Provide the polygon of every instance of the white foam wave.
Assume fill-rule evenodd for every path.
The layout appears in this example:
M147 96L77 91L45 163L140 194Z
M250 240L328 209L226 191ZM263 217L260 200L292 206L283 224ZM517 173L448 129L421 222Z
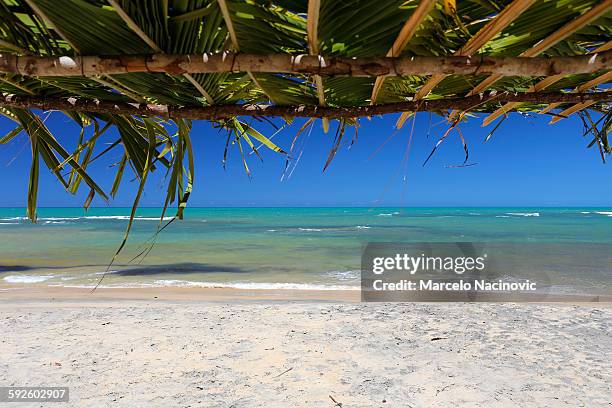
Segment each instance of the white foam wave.
M310 284L294 283L251 282L227 282L223 283L213 282L203 282L179 280L169 279L171 280L156 280L152 283L136 283L113 285L102 285L97 287L102 288L118 288L151 287L183 287L206 288L222 288L252 290L275 290L279 289L290 290L359 290L360 286L338 285ZM95 285L63 285L63 287L78 288L93 288Z
M603 215L610 217L612 217L612 211L595 211L596 214Z
M496 218L510 218L510 216L506 215L497 215Z
M135 220L152 221L159 221L160 219L160 217L135 217ZM169 221L174 217L164 217L162 221ZM126 218L129 219L129 217Z
M126 215L111 215L107 216L87 216L74 218L77 219L95 220L99 219L104 220L104 219L109 220L113 219L114 220L128 220L131 218ZM161 217L135 217L135 220L152 221L159 221ZM168 221L174 217L164 217L163 220Z
M109 275L112 274L119 272L118 270L111 270L107 272L106 271L100 272L96 272L92 274L89 274L89 276Z
M335 279L341 281L354 281L359 279L361 275L361 270L347 270L345 271L328 271L323 274L326 278L330 278Z
M383 217L390 217L401 214L399 213L401 212L394 211L396 212L388 213L382 213L378 214L378 216Z
M358 225L357 224L356 229L369 229L372 227L368 226L364 226Z
M537 212L530 213L512 212L508 212L510 213L506 213L506 214L514 216L533 217L539 217L541 213Z
M129 220L130 217L127 215L104 215L102 216L91 216L69 217L39 217L38 220L41 221L66 221L89 220ZM27 220L27 217L8 217L4 218L0 218L0 221L16 221ZM147 217L137 216L134 220L151 221L159 221L160 217ZM164 217L163 220L168 221L174 217Z
M4 281L10 283L38 283L46 281L54 277L51 275L10 275L3 278Z
M323 231L323 229L317 228L298 228L298 230L308 232L319 232Z
M156 280L153 285L162 286L184 286L191 287L214 288L224 288L245 289L258 290L256 289L271 290L277 289L296 290L359 290L359 286L337 285L309 284L299 283L283 283L261 282L229 282L225 283L209 282L199 282L176 280Z

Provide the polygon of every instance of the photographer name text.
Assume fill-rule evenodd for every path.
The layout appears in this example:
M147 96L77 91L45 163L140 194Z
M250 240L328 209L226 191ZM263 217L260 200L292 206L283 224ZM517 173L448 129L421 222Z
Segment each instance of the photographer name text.
M392 282L388 282L381 279L372 281L372 288L376 291L473 291L532 291L536 291L536 283L528 280L521 282L489 281L478 279L471 281L461 280L450 282L443 282L423 279L415 280L401 280Z

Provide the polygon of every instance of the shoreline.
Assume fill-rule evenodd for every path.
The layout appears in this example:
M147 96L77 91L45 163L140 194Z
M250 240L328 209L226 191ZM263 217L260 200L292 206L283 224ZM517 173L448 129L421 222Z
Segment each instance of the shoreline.
M384 302L361 302L361 290L322 290L300 289L248 289L217 287L208 288L198 287L184 287L168 286L137 288L129 287L119 287L115 288L101 287L92 292L91 288L32 285L27 287L15 285L1 285L0 290L0 303L55 302L75 302L94 303L104 301L119 301L123 303L146 301L226 302L232 303L251 302L317 302L377 304L392 300L398 303L422 303L427 304L458 303L498 303L503 304L518 303L541 304L571 304L595 307L612 307L612 296L579 294L558 294L546 296L529 294L515 297L511 300L500 298L498 294L479 294L477 302L467 295L448 293L436 300L415 297L407 301L390 297Z
M81 288L38 286L0 286L0 303L15 301L83 301L88 302L111 301L154 301L227 302L258 301L288 301L329 302L352 303L360 301L360 290L315 290L281 289L248 289L226 288L176 287L171 286L140 288L111 288L105 287L99 288L92 292L90 288Z

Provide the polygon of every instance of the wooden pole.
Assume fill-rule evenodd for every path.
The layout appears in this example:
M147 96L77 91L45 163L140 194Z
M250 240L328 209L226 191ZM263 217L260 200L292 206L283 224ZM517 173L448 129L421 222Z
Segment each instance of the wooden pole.
M612 49L601 53L567 57L492 57L488 56L400 57L375 57L353 58L310 56L306 55L272 54L265 55L232 53L178 55L168 54L108 56L47 57L21 56L0 53L0 73L20 74L26 76L89 76L123 74L135 72L160 72L176 75L191 73L247 72L258 73L313 74L324 76L372 77L381 75L392 76L425 75L473 75L490 74L508 76L543 76L593 73L612 69Z
M450 109L471 110L477 108L481 110L487 107L496 108L500 103L515 102L546 104L557 102L566 103L596 103L612 100L612 92L598 92L596 93L522 93L518 94L506 93L489 94L480 96L402 102L389 104L346 107L327 107L305 105L291 106L245 104L240 105L184 106L158 105L117 102L79 98L66 98L12 95L5 93L0 97L0 107L50 110L73 111L97 113L109 113L167 118L181 118L199 120L213 120L237 116L261 116L351 118L370 116L409 111L442 111Z

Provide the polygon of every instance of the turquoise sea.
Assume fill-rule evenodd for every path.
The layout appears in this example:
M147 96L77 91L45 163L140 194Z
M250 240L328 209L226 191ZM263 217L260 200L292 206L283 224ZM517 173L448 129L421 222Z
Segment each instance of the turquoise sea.
M369 242L449 242L510 243L539 249L513 262L524 263L525 275L535 278L546 273L549 284L561 292L610 294L612 286L612 209L608 208L188 208L184 220L175 222L160 234L151 252L142 260L129 261L150 243L158 225L160 208L143 208L139 212L128 244L102 282L102 286L225 286L245 288L359 288L361 249ZM0 287L36 285L93 286L99 281L122 239L130 208L95 208L86 212L79 208L40 208L38 224L32 224L24 218L24 208L0 208Z

